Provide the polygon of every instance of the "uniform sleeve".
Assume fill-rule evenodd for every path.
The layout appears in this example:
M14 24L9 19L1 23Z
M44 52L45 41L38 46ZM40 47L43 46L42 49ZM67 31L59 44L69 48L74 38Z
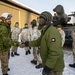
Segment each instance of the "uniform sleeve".
M11 28L11 32L13 32L14 28L15 27Z
M19 28L18 34L22 33L21 32L21 29Z
M50 34L48 40L47 39L48 51L48 55L45 65L51 68L53 68L55 65L57 61L57 60L59 57L61 53L60 52L61 44L62 44L60 40L61 39L57 37L60 35L57 34L56 36L55 33L51 33L53 34Z
M29 42L31 39L30 32L28 28L28 38Z
M61 36L62 38L62 48L65 42L65 33L64 30Z
M38 39L34 41L30 41L29 44L29 46L33 47L37 47L40 46L41 38L40 36Z
M37 30L37 34L39 38L41 35L41 31L39 30Z
M7 28L3 27L1 28L1 32L2 38L1 36L2 40L2 43L5 48L12 46L11 45L11 39L8 33ZM1 42L1 41L0 40L0 42Z
M21 32L20 39L22 41L23 36Z

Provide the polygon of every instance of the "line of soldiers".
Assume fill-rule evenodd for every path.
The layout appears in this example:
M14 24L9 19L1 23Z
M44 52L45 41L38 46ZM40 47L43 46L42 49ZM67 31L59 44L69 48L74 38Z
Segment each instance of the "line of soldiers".
M35 19L33 20L32 20L31 24L31 28L30 26L29 28L27 23L25 24L23 29L21 29L19 28L19 24L17 21L14 26L11 30L12 34L12 39L16 41L18 41L19 37L19 33L20 34L20 38L21 42L29 41L32 40L32 41L38 39L36 38L40 37L41 33L38 29L37 23ZM42 66L42 61L40 56L39 49L41 47L33 47L33 55L34 57L32 61L31 62L31 63L36 65L36 68L41 68ZM14 55L20 56L19 55L17 52L17 48L19 47L12 46L11 51L11 56L14 57ZM27 55L32 53L30 51L31 47L24 47L26 53L25 54ZM37 60L39 63L37 66L37 64Z

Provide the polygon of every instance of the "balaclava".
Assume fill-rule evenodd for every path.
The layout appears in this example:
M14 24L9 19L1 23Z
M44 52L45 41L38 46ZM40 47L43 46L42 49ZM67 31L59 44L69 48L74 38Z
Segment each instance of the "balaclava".
M33 29L36 25L36 20L34 18L31 22L32 27Z
M51 25L52 20L52 16L50 12L46 11L42 12L39 16L40 20L42 23L40 24L39 22L39 26L38 29L43 29L41 28L45 25Z
M28 24L26 23L25 22L25 27L23 27L27 29L28 28Z

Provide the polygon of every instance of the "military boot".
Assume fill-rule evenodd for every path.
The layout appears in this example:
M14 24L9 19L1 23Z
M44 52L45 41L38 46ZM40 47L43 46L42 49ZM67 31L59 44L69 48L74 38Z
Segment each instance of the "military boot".
M16 51L14 54L18 56L19 56L19 55Z
M2 74L5 75L9 75L7 72L6 74Z
M28 50L28 53L31 54L30 50Z
M10 71L10 68L8 68L8 71Z
M12 52L11 51L11 56L14 57L14 53Z
M35 68L40 69L38 68L42 68L42 64L40 64L35 67Z
M35 65L37 64L37 61L33 60L30 62Z
M75 68L75 63L71 64L69 64L69 66Z
M25 54L28 55L28 51L27 50Z

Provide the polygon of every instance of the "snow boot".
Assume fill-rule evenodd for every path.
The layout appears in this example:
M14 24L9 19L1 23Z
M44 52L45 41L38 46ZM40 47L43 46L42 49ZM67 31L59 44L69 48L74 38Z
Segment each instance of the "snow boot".
M38 68L42 68L42 64L40 64L35 67L35 68L40 69Z
M11 57L14 57L14 53L12 51L11 53Z
M2 74L5 75L9 75L7 72L6 74Z
M8 68L8 71L10 71L10 68Z
M19 55L16 51L14 54L18 56L19 56Z
M28 55L28 51L27 50L25 54Z
M35 65L37 64L37 61L33 60L30 62Z
M28 53L31 54L30 50L28 50Z
M70 67L75 68L75 63L71 64L69 64Z

